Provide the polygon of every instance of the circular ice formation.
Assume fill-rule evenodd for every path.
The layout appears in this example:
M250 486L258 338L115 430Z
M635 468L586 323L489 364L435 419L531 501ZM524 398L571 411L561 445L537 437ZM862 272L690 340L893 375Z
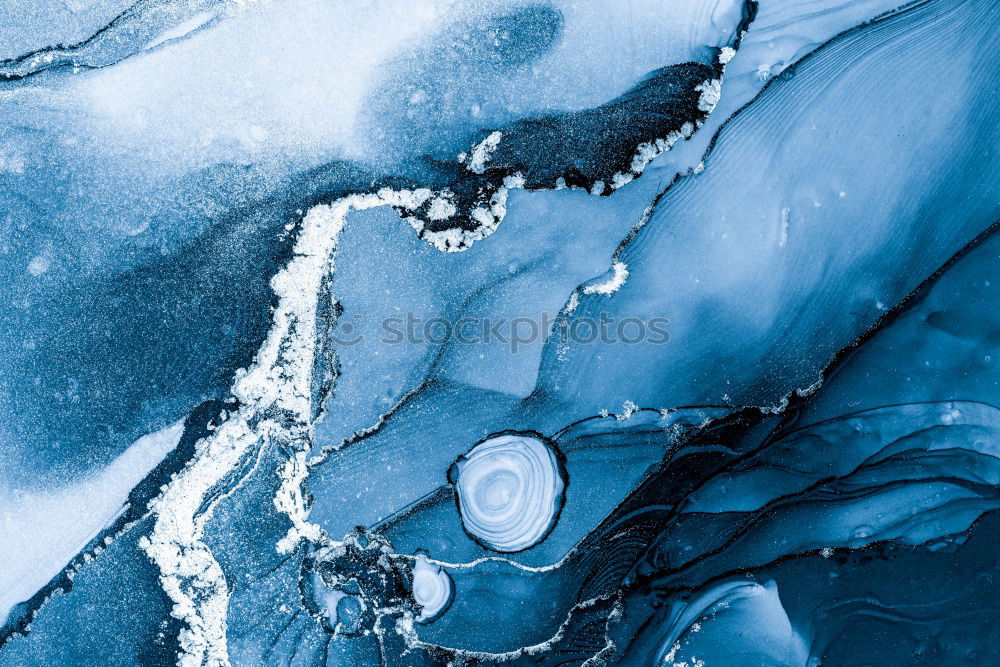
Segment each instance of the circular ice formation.
M429 622L438 616L447 606L451 600L453 592L453 586L450 576L440 567L429 562L426 554L418 553L413 568L412 594L416 603L421 607L421 611L416 620L420 622Z
M534 435L520 434L506 434L490 438L480 443L457 461L450 474L455 489L462 522L467 532L487 548L500 552L518 552L533 546L542 540L555 522L562 506L565 483L565 473L554 445Z

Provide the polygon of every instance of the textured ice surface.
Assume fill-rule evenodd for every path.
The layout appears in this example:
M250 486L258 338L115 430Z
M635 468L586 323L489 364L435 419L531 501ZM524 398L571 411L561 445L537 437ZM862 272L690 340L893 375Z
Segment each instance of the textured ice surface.
M563 504L563 494L567 482L558 451L554 446L531 434L504 434L479 443L457 461L449 472L449 481L454 485L455 495L463 526L468 533L487 548L497 552L519 552L534 546L541 541L556 521Z
M0 1L0 266L7 302L0 318L0 665L278 665L613 664L720 665L997 664L997 548L1000 531L1000 320L1000 152L996 105L1000 9L994 0L642 0L628 3L502 0L339 3L139 0Z

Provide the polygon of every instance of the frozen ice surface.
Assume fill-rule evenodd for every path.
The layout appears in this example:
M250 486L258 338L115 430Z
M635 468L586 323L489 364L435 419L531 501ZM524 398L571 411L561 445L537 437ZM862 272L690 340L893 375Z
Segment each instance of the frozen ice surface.
M563 504L563 493L567 482L559 453L555 446L531 434L506 434L484 440L458 459L449 473L464 528L474 539L495 552L517 552L533 547L543 539L557 520Z
M0 267L7 303L0 318L0 665L286 665L609 664L722 665L997 664L997 541L1000 534L1000 321L1000 133L996 121L1000 8L993 0L719 0L697 1L428 0L356 3L193 0L0 0Z

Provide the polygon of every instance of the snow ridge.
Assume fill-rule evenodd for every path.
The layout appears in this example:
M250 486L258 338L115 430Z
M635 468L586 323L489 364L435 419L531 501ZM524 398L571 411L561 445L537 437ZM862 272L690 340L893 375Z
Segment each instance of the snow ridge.
M318 538L320 528L308 522L308 509L300 485L306 474L305 455L319 410L312 393L313 372L319 351L320 321L316 297L333 270L333 255L348 212L385 205L414 210L433 195L428 189L395 191L384 189L375 194L353 195L310 209L302 221L291 262L271 280L278 301L270 333L250 368L238 373L231 391L240 405L213 433L196 444L195 453L188 465L173 477L150 507L157 517L150 535L141 539L140 546L160 570L161 585L174 604L171 614L186 625L179 635L178 665L229 665L226 634L229 591L222 568L203 539L206 526L227 482L243 461L267 447L280 446L296 452L279 470L282 482L274 502L293 522L288 535L278 543L279 550L290 551L302 539Z

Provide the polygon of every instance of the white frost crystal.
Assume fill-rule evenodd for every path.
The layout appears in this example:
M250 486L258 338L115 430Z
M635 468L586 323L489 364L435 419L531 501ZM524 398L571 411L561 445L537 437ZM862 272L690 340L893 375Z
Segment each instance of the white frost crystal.
M714 79L706 81L695 88L700 94L698 105L699 110L709 113L713 111L721 96L721 79Z
M597 283L589 284L583 288L583 293L588 295L593 294L610 295L618 291L625 283L629 275L628 267L624 262L616 261L612 264L611 273L607 280Z
M499 131L494 131L487 137L473 148L469 156L467 166L468 170L478 174L484 173L486 164L498 146L503 134Z

